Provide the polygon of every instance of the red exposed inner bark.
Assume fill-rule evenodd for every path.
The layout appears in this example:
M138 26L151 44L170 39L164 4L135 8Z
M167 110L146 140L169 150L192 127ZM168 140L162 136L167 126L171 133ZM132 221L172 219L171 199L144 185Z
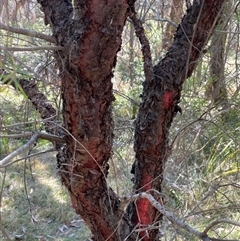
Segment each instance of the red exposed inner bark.
M138 215L137 214L135 222L136 226L137 224L141 227L145 227L151 224L151 219L149 216L149 211L151 206L150 202L146 199L138 199L136 203L136 207ZM145 191L144 192L151 190L152 186L152 182L153 178L152 176L146 173L143 177L141 185L142 187L141 191ZM144 232L140 232L140 236L145 240L144 236L147 234Z
M167 110L172 106L173 102L173 93L170 91L168 91L164 93L162 97L163 108L166 110Z

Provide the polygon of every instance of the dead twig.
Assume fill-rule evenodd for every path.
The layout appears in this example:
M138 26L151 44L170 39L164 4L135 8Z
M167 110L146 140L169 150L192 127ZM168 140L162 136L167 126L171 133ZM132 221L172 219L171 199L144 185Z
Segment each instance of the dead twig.
M34 37L42 39L52 43L55 43L54 38L51 36L41 33L38 32L25 29L17 28L6 25L2 23L0 23L0 29L2 29L9 32L25 35L32 37Z

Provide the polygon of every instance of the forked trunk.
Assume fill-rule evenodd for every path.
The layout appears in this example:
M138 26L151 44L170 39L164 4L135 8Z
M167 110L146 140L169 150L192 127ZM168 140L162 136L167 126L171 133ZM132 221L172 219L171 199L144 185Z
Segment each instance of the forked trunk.
M159 225L162 216L150 204L148 200L140 199L123 213L119 208L120 200L107 184L108 161L112 154L113 124L111 113L113 97L111 78L116 61L116 56L121 46L121 36L126 19L134 3L132 0L89 0L76 0L73 7L71 1L65 0L38 0L45 14L45 23L51 26L57 44L66 48L56 53L62 85L63 111L65 134L67 138L67 144L59 150L58 158L62 180L70 194L73 208L82 217L93 234L93 239L99 241L112 240L116 241L135 240L138 236L142 240L158 240L157 229L153 231L132 232L135 227L145 228L154 224ZM153 190L161 191L161 185L163 177L164 165L171 151L168 141L169 129L177 109L183 82L191 75L213 30L222 8L224 0L194 1L193 5L187 12L178 28L174 42L165 58L154 67L155 79L144 83L143 97L136 123L135 142L136 161L133 166L133 172L135 176L134 187L134 192L149 191L161 202L161 201Z

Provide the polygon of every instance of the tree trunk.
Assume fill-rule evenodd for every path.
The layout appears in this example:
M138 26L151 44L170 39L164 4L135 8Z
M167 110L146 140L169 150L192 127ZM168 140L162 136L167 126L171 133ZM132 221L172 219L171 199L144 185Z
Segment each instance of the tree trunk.
M170 20L177 24L179 23L183 14L183 7L184 1L182 0L172 0L172 1L169 18L170 18ZM164 33L162 44L162 49L164 50L168 50L170 47L173 41L174 35L176 31L176 28L168 22L167 21L166 27Z
M56 52L62 86L64 129L67 140L66 146L61 147L58 155L59 171L63 182L70 194L73 208L84 220L92 232L94 240L104 241L102 240L136 240L137 234L144 240L158 240L156 231L131 233L135 226L146 227L161 220L161 215L150 204L147 199L140 199L123 213L119 208L120 200L107 184L108 161L112 154L113 124L111 113L113 96L111 79L113 75L112 70L116 62L116 55L121 46L121 36L126 19L135 1L129 0L89 0L74 0L74 7L69 0L38 0L45 14L45 23L50 25L57 45L63 46L66 50ZM183 83L192 73L202 52L213 30L220 13L224 0L195 1L179 26L172 46L164 59L154 67L155 78L144 83L143 97L136 123L135 142L136 161L133 166L133 172L135 176L134 187L134 192L148 191L158 199L153 189L160 191L163 177L164 165L171 150L168 144L169 129L175 114Z
M134 187L136 192L147 191L151 191L152 195L159 199L154 190L161 192L161 185L163 177L164 166L171 152L171 147L168 143L169 131L172 121L178 109L177 105L179 101L183 82L191 75L197 64L197 60L201 57L202 51L208 40L211 34L222 9L223 1L202 1L199 5L196 0L183 19L177 30L174 41L165 58L154 67L155 80L151 82L145 82L144 86L142 103L139 110L139 114L136 122L135 143L136 160L133 167L133 172L136 178ZM144 227L154 223L158 225L157 220L161 220L161 216L150 204L147 200L141 199L136 203L136 211L132 220L135 225L140 224ZM156 240L156 230L149 233L140 233L144 240Z
M224 13L220 22L217 27L219 31L215 31L211 40L210 57L211 57L210 62L210 78L209 82L207 86L206 94L212 101L212 105L220 105L224 109L226 109L228 105L227 91L226 86L224 73L225 71L225 47L226 43L227 33L226 33L228 25L226 20L226 16L228 16L231 11L231 5L232 5L229 1L228 4L225 4Z

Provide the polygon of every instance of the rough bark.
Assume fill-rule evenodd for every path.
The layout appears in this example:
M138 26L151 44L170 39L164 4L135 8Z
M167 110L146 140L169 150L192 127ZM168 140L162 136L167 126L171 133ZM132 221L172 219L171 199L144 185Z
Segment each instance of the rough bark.
M108 170L108 161L112 153L113 127L111 112L113 97L111 80L112 76L112 70L115 65L117 53L121 45L121 35L127 15L128 7L127 0L117 1L113 0L107 1L100 1L96 0L88 1L82 0L76 1L74 6L68 1L53 0L49 1L39 0L45 15L45 23L50 24L57 44L65 47L65 51L59 52L56 55L61 72L64 126L67 131L67 146L58 157L61 165L60 172L63 182L69 191L73 207L81 216L93 233L94 240L123 240L126 234L117 230L122 215L118 211L119 199L116 195L107 185L106 178ZM127 226L124 232L129 233Z
M161 216L150 204L147 199L140 199L133 208L133 214L131 220L127 212L124 217L119 209L119 198L108 186L106 180L108 169L108 161L112 154L113 124L111 113L111 104L113 100L111 77L116 60L116 55L121 46L121 35L129 9L133 1L121 0L88 0L74 0L74 7L69 0L38 0L45 14L45 23L50 24L57 45L63 46L65 50L56 52L62 83L63 113L67 142L66 147L62 148L58 155L62 180L69 192L73 207L84 220L92 232L94 240L124 240L131 232L135 226L145 227L159 220ZM193 4L179 26L172 46L164 59L155 66L154 71L155 78L149 78L144 84L143 98L136 123L135 144L136 160L133 167L135 178L134 187L136 192L156 190L161 191L164 166L171 148L168 144L169 129L175 114L183 82L191 75L215 25L224 0L199 0ZM141 240L158 240L156 231L140 232ZM127 240L136 240L136 235L134 234Z
M213 30L222 8L224 0L219 1L215 0L211 1L202 1L194 1L194 3L182 20L177 30L174 41L164 59L157 64L154 68L155 79L153 81L144 83L143 97L136 123L135 136L135 145L136 159L132 170L135 175L135 183L134 187L136 192L149 191L157 198L156 193L151 190L161 191L161 185L163 177L164 166L172 148L168 145L169 129L176 112L181 92L183 82L191 75ZM132 223L145 227L156 222L162 218L150 204L148 200L141 199L136 203L135 212L132 218ZM157 231L142 232L141 237L145 240L157 240Z

